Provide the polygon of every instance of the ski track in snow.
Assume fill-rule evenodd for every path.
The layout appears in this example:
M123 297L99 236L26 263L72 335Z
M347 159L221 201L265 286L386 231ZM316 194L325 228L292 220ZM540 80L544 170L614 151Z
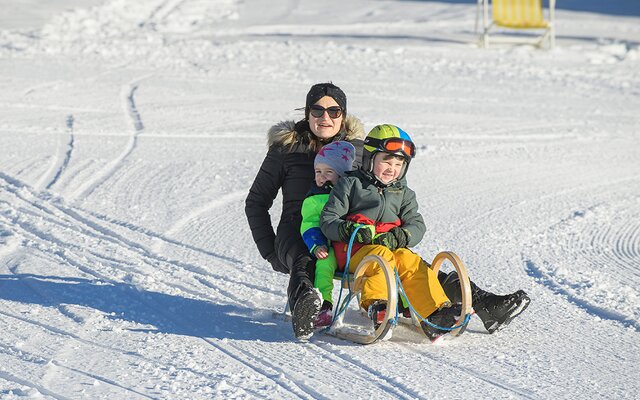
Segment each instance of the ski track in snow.
M43 184L42 182L49 182L43 187L49 191L59 179L69 164L73 150L75 138L73 131L73 115L68 115L66 121L69 139L66 148L64 151L64 156L60 157L58 152L53 162L49 171L43 175L40 181L36 183L35 188L42 188ZM60 143L60 136L58 136L58 148L61 148Z
M178 268L195 275L194 280L200 283L205 287L210 288L239 303L243 303L244 299L223 288L220 284L211 283L208 279L212 278L218 281L222 281L271 294L278 294L261 285L243 280L202 267L176 260L170 260L151 251L147 248L109 229L82 217L71 209L45 201L29 201L18 194L18 188L6 186L8 192L12 192L22 200L28 202L39 211L34 217L49 219L60 213L69 217L76 223L70 224L66 221L55 219L49 220L54 224L63 227L75 226L86 238L98 238L120 248L131 255L128 260L122 259L115 259L110 256L86 249L71 242L58 239L47 234L28 224L15 220L9 222L14 226L20 227L25 235L31 238L37 243L42 241L48 243L61 250L54 253L63 262L73 264L81 271L102 280L109 281L108 275L97 273L95 268L86 267L80 259L85 256L71 257L67 252L74 249L81 254L88 253L96 258L98 262L107 264L113 269L122 271L125 275L139 269L134 260L138 260L141 264L164 270ZM196 296L202 296L202 293L193 290L176 283L170 284ZM0 173L5 182L20 185L18 182ZM234 262L232 265L241 270L242 265ZM48 249L49 244L42 249ZM171 281L170 277L167 282Z
M90 179L85 182L71 194L67 199L71 202L86 198L98 187L113 175L121 166L123 162L136 148L139 134L144 131L144 125L140 114L136 106L134 95L138 89L141 81L150 77L148 75L137 79L122 87L120 95L124 112L131 123L133 128L130 137L121 153L114 159L108 163Z
M62 135L57 134L56 147L56 151L48 169L35 184L33 188L42 189L50 189L58 180L69 163L73 149L74 144L73 123L73 118L71 114L67 118L68 142L66 146L61 145Z
M444 358L435 354L423 352L422 356L432 359L439 365L447 366L443 368L451 369L450 373L457 375L456 371L464 373L470 380L476 380L496 388L507 396L516 396L519 398L536 399L537 397L533 392L516 386L503 381L500 381L489 376L477 372L472 369L460 364L452 363L447 363ZM412 351L407 345L402 346L409 349Z
M164 234L169 237L174 235L186 227L190 222L194 222L197 218L204 214L208 213L223 206L246 197L247 193L244 191L237 191L223 195L217 199L205 204L202 206L188 213L169 228ZM163 241L160 241L153 249L158 252L162 250Z
M522 255L522 261L526 271L535 281L567 299L593 316L618 322L639 331L638 312L633 305L634 295L630 277L638 276L640 269L640 215L633 206L640 202L640 197L631 195L623 197L615 202L597 205L583 210L576 210L568 217L549 227L543 234L543 244L552 247L553 253L558 253L558 248L562 250L562 254L558 256L530 259L536 253L535 248ZM592 273L584 269L584 263L597 266L600 272ZM615 292L613 286L618 286Z
M49 390L42 386L21 378L15 376L9 373L4 371L0 371L0 378L31 388L37 391L39 395L43 395L50 396L55 399L60 400L71 400L71 398L61 395ZM25 395L32 395L32 393L25 393ZM19 390L16 394L20 393Z
M554 277L545 272L530 260L524 259L526 271L535 281L545 286L553 292L567 298L567 300L583 309L590 314L597 317L614 321L619 322L623 325L633 327L636 331L640 331L640 323L631 316L627 316L622 314L596 305L573 294L571 290L567 289L565 285L558 283Z

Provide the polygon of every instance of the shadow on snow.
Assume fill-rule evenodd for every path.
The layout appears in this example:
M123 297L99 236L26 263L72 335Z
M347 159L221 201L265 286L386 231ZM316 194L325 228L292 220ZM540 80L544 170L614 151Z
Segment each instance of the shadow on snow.
M94 281L86 279L26 274L0 275L0 299L49 307L62 307L66 305L75 305L100 311L106 314L106 318L116 321L121 320L153 326L129 329L133 331L143 331L222 339L274 341L289 341L288 329L279 329L275 321L271 320L271 312L256 315L252 309L240 306L217 304L211 302L144 290L129 284ZM77 320L80 316L74 317L73 311L64 313Z

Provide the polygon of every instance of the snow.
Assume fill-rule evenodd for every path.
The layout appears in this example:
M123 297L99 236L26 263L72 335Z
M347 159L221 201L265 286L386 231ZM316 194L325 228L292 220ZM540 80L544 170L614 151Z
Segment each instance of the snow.
M557 2L557 48L549 52L512 44L479 49L474 33L475 1L363 1L154 0L54 1L0 1L0 276L0 399L142 398L191 399L234 398L635 398L640 387L635 371L640 363L640 148L638 144L640 128L640 7L633 2L592 0ZM266 130L280 120L299 119L306 92L312 83L331 80L347 91L350 112L362 119L366 130L379 123L395 123L411 134L419 147L408 176L428 225L428 234L415 250L429 260L442 249L457 252L478 284L501 294L523 288L532 296L531 306L506 329L488 336L475 316L466 334L435 346L405 327L398 327L390 341L364 347L319 333L307 343L295 342L289 323L272 317L285 303L287 278L272 271L255 249L244 215L244 199L266 150Z

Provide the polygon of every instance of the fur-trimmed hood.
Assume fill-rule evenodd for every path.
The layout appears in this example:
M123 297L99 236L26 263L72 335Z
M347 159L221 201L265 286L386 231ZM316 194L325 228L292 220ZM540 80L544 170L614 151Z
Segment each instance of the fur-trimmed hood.
M291 121L282 121L271 127L268 132L268 146L275 144L286 146L300 141L301 137L301 133L296 130L296 125L301 123L289 120ZM342 140L350 141L358 139L364 139L365 135L363 123L358 118L351 115L347 115L344 120L344 124L345 136Z

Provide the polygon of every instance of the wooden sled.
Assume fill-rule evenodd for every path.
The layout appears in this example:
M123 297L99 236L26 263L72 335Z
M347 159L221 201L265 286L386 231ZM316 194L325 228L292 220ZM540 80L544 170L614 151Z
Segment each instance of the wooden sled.
M398 289L396 283L396 273L385 260L376 255L369 255L362 260L354 272L343 279L343 288L348 288L350 292L346 300L347 304L338 304L335 312L338 314L332 325L326 332L339 338L362 344L372 344L384 338L395 327L397 319ZM371 263L377 263L383 270L387 286L387 310L384 321L375 331L363 333L351 331L344 329L343 321L348 304L354 297L359 298L365 279L364 272ZM463 333L468 322L467 316L472 313L472 301L471 288L466 267L459 257L453 252L446 251L436 254L430 267L437 274L444 262L449 261L458 273L461 288L462 300L461 314L458 319L460 327L449 332L454 336L458 336ZM412 312L412 322L422 336L424 334L420 325L421 318Z

